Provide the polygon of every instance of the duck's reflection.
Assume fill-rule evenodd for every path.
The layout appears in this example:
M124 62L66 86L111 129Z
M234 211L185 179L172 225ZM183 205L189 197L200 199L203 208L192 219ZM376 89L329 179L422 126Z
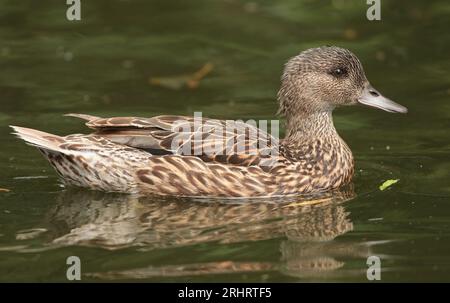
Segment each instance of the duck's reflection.
M353 229L353 225L342 203L355 197L352 187L347 189L304 198L284 198L277 201L247 200L226 201L222 200L158 198L150 198L111 194L74 189L63 192L59 197L57 205L50 211L48 219L51 225L51 242L55 245L81 245L115 249L127 247L139 247L139 251L178 247L210 242L220 244L281 239L281 262L239 262L225 261L149 267L126 271L91 274L103 278L127 278L194 275L236 272L255 272L276 270L295 276L327 271L342 267L344 263L337 260L340 256L357 255L367 255L367 249L350 244L337 243L331 240Z

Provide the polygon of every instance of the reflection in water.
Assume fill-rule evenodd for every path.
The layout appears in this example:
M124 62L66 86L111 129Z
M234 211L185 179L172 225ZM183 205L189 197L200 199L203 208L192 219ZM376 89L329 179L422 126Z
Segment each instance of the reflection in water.
M346 211L340 204L354 196L353 191L332 192L324 195L305 198L301 200L292 198L275 201L258 199L252 200L186 199L138 197L81 190L70 190L62 193L56 205L51 211L49 220L53 225L54 238L52 243L67 245L90 245L113 249L130 246L143 246L147 249L161 248L202 243L212 241L219 241L223 243L264 240L285 236L293 241L322 241L329 240L352 229L352 223L348 220Z
M217 243L232 243L273 239L286 239L281 242L281 263L261 262L238 262L226 261L141 268L127 271L90 274L92 276L110 279L167 276L185 276L219 273L244 272L256 272L278 270L293 276L328 271L342 267L344 263L334 257L354 255L367 255L367 248L336 243L330 240L351 230L353 226L342 203L351 199L355 196L353 189L349 189L302 198L284 198L277 201L264 201L260 199L250 200L229 200L169 198L153 198L113 194L74 189L63 192L60 196L57 204L49 213L51 244L56 246L77 245L101 247L107 249L116 249L133 246L142 251L191 245L213 241Z

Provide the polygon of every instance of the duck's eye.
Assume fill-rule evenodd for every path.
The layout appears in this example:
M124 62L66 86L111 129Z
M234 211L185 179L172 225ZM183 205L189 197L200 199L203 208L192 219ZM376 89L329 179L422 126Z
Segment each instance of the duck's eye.
M341 77L347 74L347 70L345 68L341 67L337 68L336 68L330 71L330 74L336 77Z

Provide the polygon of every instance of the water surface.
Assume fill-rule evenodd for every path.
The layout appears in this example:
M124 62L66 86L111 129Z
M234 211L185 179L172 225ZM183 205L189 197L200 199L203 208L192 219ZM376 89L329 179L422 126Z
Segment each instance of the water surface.
M0 2L0 140L0 187L11 191L0 193L0 281L66 281L66 257L73 255L81 257L83 281L366 281L367 257L374 255L382 259L382 281L450 281L450 172L450 127L449 26L450 6L447 1L382 1L382 22L368 22L365 16L366 4L349 1L232 1L96 1L82 4L82 22L68 22L65 18L66 5L51 1L4 1ZM334 113L336 127L353 151L357 166L353 187L320 198L249 201L240 203L116 195L62 187L54 172L37 151L10 135L9 124L32 127L62 135L88 131L79 120L61 116L69 111L105 116L126 115L151 116L163 113L190 115L199 110L209 117L239 119L273 119L277 108L275 98L283 63L304 49L327 44L349 48L361 58L370 82L387 96L409 108L408 115L396 115L361 107L339 109ZM170 77L193 73L209 62L215 67L195 88L183 87L176 89L151 85L148 80L153 77ZM401 180L387 190L381 192L377 187L388 178Z

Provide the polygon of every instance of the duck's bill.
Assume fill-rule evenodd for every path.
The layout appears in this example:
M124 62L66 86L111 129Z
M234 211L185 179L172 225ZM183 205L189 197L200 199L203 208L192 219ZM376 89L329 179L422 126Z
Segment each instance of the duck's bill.
M407 113L407 108L391 100L386 98L370 85L364 89L362 96L358 100L359 103L384 110L388 112L395 113Z

